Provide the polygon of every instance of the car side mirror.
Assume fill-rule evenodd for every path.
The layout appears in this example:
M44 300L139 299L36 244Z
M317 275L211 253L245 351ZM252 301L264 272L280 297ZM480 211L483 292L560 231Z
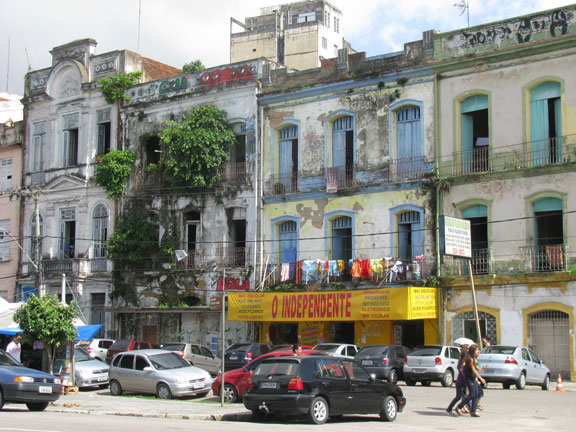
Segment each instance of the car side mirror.
M543 360L539 360L539 363L542 365L546 364L545 363L545 361Z

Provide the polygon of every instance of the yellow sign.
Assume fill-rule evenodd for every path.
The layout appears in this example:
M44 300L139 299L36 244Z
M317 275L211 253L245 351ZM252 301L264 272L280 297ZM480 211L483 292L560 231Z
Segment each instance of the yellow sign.
M282 293L258 292L234 292L228 294L228 319L239 321L269 321L273 322L318 321L353 321L376 320L404 320L436 318L436 288L420 287L396 287L364 290Z

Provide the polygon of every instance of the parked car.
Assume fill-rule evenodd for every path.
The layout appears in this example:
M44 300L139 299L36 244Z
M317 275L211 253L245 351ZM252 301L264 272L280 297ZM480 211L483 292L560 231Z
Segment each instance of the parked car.
M336 343L325 343L316 345L313 349L326 352L327 354L353 359L359 350L357 346L352 344Z
M158 349L161 347L159 345L144 341L132 340L117 340L110 346L109 346L106 357L106 363L110 364L115 355L121 352L136 350L145 349Z
M115 356L110 367L110 393L115 396L120 395L125 391L148 394L155 394L158 398L169 399L179 396L190 396L195 395L204 396L208 394L213 379L208 372L204 370L191 365L174 352L158 349L145 349L143 350L122 352Z
M458 373L457 366L460 350L458 347L437 345L422 345L417 347L405 357L403 369L404 375L404 379L407 385L412 386L419 381L425 386L429 386L432 381L440 381L443 387L451 387Z
M76 345L85 349L90 356L103 362L107 361L106 360L108 349L116 340L110 339L92 339L89 343Z
M190 363L190 365L198 367L208 371L213 376L217 375L220 369L221 362L219 358L216 358L210 349L202 345L187 343L170 343L162 345L162 349L175 352L181 357Z
M232 403L240 401L246 390L249 379L253 371L264 359L272 357L288 356L293 355L293 351L291 347L290 350L286 350L274 351L264 354L253 360L244 367L232 370L225 371L224 378L224 401ZM222 387L222 375L219 373L212 384L212 391L215 396L220 396L220 392ZM316 355L324 355L325 353L315 350L303 350L299 356Z
M520 390L524 389L527 384L541 386L542 390L549 390L551 372L541 359L531 350L527 347L515 346L494 345L485 348L478 358L479 367L483 368L480 373L487 383L492 382L502 383L503 388L508 389L513 384Z
M396 385L378 380L354 360L329 356L315 356L301 357L293 356L266 359L255 369L243 400L245 407L250 410L256 418L269 413L274 414L278 413L297 415L306 415L313 423L322 424L331 416L339 416L347 414L379 414L382 420L395 421L398 412L402 411L406 403L401 389Z
M85 349L76 347L74 353L74 384L80 388L99 387L103 388L108 386L109 378L109 365L104 362L91 357Z
M17 403L25 403L29 410L34 411L41 411L45 410L49 403L57 400L62 392L61 380L57 377L41 371L24 367L11 356L0 348L0 410L6 402Z
M266 353L270 352L270 346L267 344L253 343L237 343L233 345L226 351L224 359L224 366L225 370L231 370L241 368L254 359Z
M403 368L405 356L409 353L409 349L405 347L397 345L368 345L361 348L355 356L355 360L363 366L370 372L375 374L377 378L385 379L391 383L396 384L399 379L404 379Z

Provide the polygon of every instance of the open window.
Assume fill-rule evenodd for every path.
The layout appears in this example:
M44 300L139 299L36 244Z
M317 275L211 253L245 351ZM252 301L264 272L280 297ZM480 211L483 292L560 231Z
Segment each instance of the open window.
M79 128L79 114L72 114L63 116L63 136L64 158L64 167L74 166L78 165L78 150Z
M332 166L328 170L328 176L336 176L338 188L342 188L354 186L355 182L354 149L354 117L349 115L345 115L332 120Z
M352 218L347 216L342 216L332 219L331 224L332 235L331 244L331 260L343 260L347 262L348 260L353 258L352 253L353 244L352 235Z
M111 123L110 116L111 110L109 109L96 110L97 124L96 126L97 130L97 146L96 151L97 155L101 156L106 154L110 152L111 140Z
M461 137L462 153L461 155L462 173L469 173L484 172L489 170L489 119L488 96L480 94L469 97L462 101L460 105L461 119Z
M76 250L76 227L75 208L65 208L60 210L60 227L59 250L59 255L60 259L73 258L75 257Z
M562 160L562 138L561 103L561 84L558 82L545 82L531 89L530 94L530 124L532 161L533 165L542 165L560 163Z
M280 194L285 193L292 193L298 191L298 167L299 163L298 158L298 127L295 125L289 125L279 130L279 173L278 182L275 186L276 190L275 192Z
M545 198L537 201L533 204L534 216L535 256L535 261L536 271L558 271L563 269L565 260L564 251L563 210L563 203L561 199L555 198Z
M488 228L487 207L483 205L474 205L467 208L463 211L463 218L470 221L471 233L472 265L474 274L487 274L489 270Z

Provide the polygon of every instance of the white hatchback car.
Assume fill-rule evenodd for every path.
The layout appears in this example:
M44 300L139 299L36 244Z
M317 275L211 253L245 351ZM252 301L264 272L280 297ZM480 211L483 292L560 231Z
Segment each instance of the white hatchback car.
M432 381L440 381L443 387L451 387L458 373L457 368L458 359L460 354L460 348L453 346L429 345L416 346L406 357L404 361L403 371L406 384L410 386L414 385L419 381L425 386L429 386Z
M77 346L85 349L91 357L106 363L106 357L109 347L116 341L112 339L93 339L87 344L78 344Z
M353 359L356 354L359 350L357 346L353 344L335 343L323 343L317 345L312 348L315 350L323 351L329 354L335 356L349 358Z

